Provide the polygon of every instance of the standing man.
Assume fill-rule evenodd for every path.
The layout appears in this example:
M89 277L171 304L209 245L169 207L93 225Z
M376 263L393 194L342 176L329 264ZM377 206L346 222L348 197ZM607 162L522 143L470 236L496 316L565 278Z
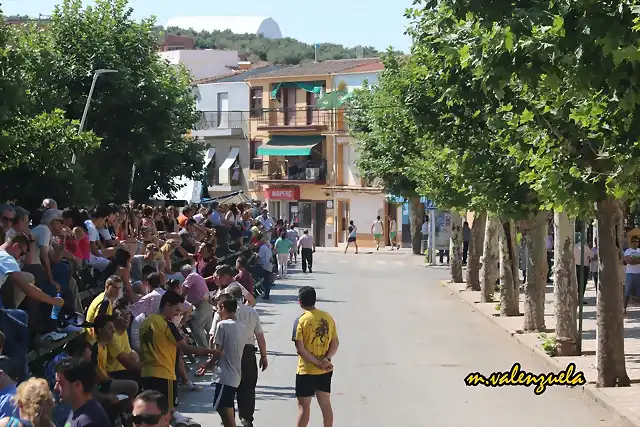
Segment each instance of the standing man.
M588 245L585 244L584 251L584 264L582 261L582 253L580 245L583 236L576 236L574 248L574 254L576 269L576 277L578 285L578 302L580 299L581 294L583 298L583 304L587 304L584 301L584 295L589 277L589 268L591 260L594 255Z
M298 293L299 303L304 312L294 323L292 340L295 344L298 356L298 364L296 378L296 395L298 402L298 416L297 427L305 427L309 424L311 399L315 394L322 413L324 427L333 427L333 413L330 398L333 368L332 359L339 347L339 342L334 319L326 312L315 308L316 298L316 292L314 288L309 286L303 286Z
M255 407L255 393L258 377L258 366L255 355L256 349L255 343L257 342L260 355L259 365L262 371L266 370L268 363L265 338L258 313L253 307L244 304L242 288L236 284L231 284L225 289L225 293L233 297L237 302L236 320L241 322L244 326L246 334L241 360L241 380L237 390L237 400L239 416L243 427L253 427ZM214 317L211 332L211 348L215 343L215 331L222 318L217 312Z
M467 221L464 221L462 230L463 238L463 251L462 255L463 257L462 261L463 265L467 265L467 260L471 235L471 230Z
M395 248L399 250L400 248L399 244L397 242L397 223L395 219L394 219L392 215L389 215L389 235L390 239L391 249L392 251Z
M260 230L266 237L269 242L271 241L271 236L272 230L274 226L272 219L268 216L268 212L267 208L262 210L262 215L256 218L256 219L260 224L262 228Z
M212 383L214 387L213 408L220 416L224 427L236 427L234 405L237 390L241 382L241 373L242 357L247 335L245 327L236 317L238 306L238 301L227 293L221 295L217 303L217 314L221 320L217 323L212 342L213 343L212 356L198 371L199 375L203 374L209 366L215 365Z
M308 266L309 273L312 273L313 259L313 253L315 253L315 243L312 236L310 236L308 230L304 230L303 235L298 242L298 251L302 250L302 269L305 274Z
M376 243L376 250L379 250L381 237L382 237L383 227L383 225L380 219L380 216L377 216L371 227L371 234L373 235L375 243Z
M631 238L631 247L625 250L624 255L624 261L626 265L626 269L624 289L624 313L626 314L627 307L631 296L640 284L640 249L638 248L640 241L640 237L635 236Z
M195 309L195 313L191 319L192 330L193 336L199 346L203 347L207 347L209 340L207 336L207 331L210 327L213 316L213 307L209 295L209 289L205 280L191 265L188 264L181 267L181 272L184 277L183 287L186 289L186 300L193 305Z
M295 227L293 223L291 223L288 230L287 231L287 238L292 242L293 246L293 247L290 253L290 261L295 261L293 262L297 263L297 251L296 251L298 239L299 239L299 234L295 229Z
M272 283L273 265L271 260L272 260L273 253L267 235L258 234L257 238L259 242L258 256L259 274L263 280L263 286L265 291L263 297L264 300L270 300L270 294Z
M355 247L355 253L358 254L357 235L357 228L355 225L353 220L350 220L348 230L348 237L346 246L344 251L345 255L351 243L353 243Z

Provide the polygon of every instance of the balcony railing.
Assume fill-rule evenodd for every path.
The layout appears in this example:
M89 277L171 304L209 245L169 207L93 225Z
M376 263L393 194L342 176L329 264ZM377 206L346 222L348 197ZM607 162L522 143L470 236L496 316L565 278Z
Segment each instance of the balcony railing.
M315 107L310 106L299 108L284 108L256 110L252 111L252 120L257 121L257 128L306 128L334 129L337 120L337 116L335 111L330 110L318 109Z
M248 113L243 111L202 111L200 119L193 130L214 130L239 129L248 134L248 125L247 123Z
M318 161L304 161L304 162L284 160L273 160L265 161L258 159L254 159L250 168L254 171L257 180L270 181L309 181L313 182L326 180L327 170L327 164L326 160Z

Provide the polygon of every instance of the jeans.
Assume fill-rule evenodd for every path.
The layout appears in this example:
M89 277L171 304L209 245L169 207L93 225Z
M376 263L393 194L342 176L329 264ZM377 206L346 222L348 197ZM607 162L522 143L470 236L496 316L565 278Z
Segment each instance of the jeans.
M301 250L302 264L302 268L303 272L307 272L307 267L311 272L313 265L313 250L310 248L302 248Z
M269 298L272 285L272 276L273 272L272 271L268 271L261 267L260 266L261 274L263 280L264 294L263 298Z
M0 309L0 330L2 330L5 336L5 343L3 349L3 354L11 358L16 362L21 364L21 378L18 378L18 383L29 378L29 369L27 361L27 356L29 340L28 320L28 316L26 312L22 310L12 309Z
M252 345L245 345L242 355L241 362L241 381L237 389L237 395L238 411L240 419L245 422L250 423L254 421L255 404L256 396L256 388L258 377L258 369L255 352L255 347Z
M624 296L627 297L634 295L640 285L640 274L626 273L625 277L624 290Z
M195 311L190 321L192 326L192 330L193 336L197 344L205 348L209 346L209 338L208 333L212 323L213 315L213 306L204 299L194 305Z
M463 241L462 261L463 265L464 264L468 263L467 262L469 247L470 242L468 241Z

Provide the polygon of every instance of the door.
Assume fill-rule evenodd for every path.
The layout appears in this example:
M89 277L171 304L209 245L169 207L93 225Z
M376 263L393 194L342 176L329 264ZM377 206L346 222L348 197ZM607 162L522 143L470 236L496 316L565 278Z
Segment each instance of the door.
M326 215L326 201L316 202L316 208L314 236L316 245L321 247L325 246L325 237Z
M222 92L218 94L218 127L226 130L229 126L229 107L228 92Z
M284 125L295 125L296 103L296 88L283 88L283 99L284 121Z

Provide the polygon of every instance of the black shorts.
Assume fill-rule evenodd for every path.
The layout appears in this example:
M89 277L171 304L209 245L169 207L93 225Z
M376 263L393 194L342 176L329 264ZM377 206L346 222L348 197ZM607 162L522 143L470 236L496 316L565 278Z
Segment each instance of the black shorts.
M109 372L108 374L112 379L119 380L130 380L138 382L139 378L139 370L138 373L125 370L120 370L122 371L117 371Z
M356 237L348 237L348 242L356 242Z
M220 408L234 408L234 405L237 388L222 384L214 383L213 408L214 410L218 410Z
M317 391L329 393L331 392L332 371L327 373L318 375L309 375L305 374L303 375L297 374L296 377L296 386L295 384L296 397L313 397Z
M168 400L170 409L178 406L178 395L177 382L174 380L170 380L162 378L152 377L140 377L140 385L141 391L152 390L162 393Z

